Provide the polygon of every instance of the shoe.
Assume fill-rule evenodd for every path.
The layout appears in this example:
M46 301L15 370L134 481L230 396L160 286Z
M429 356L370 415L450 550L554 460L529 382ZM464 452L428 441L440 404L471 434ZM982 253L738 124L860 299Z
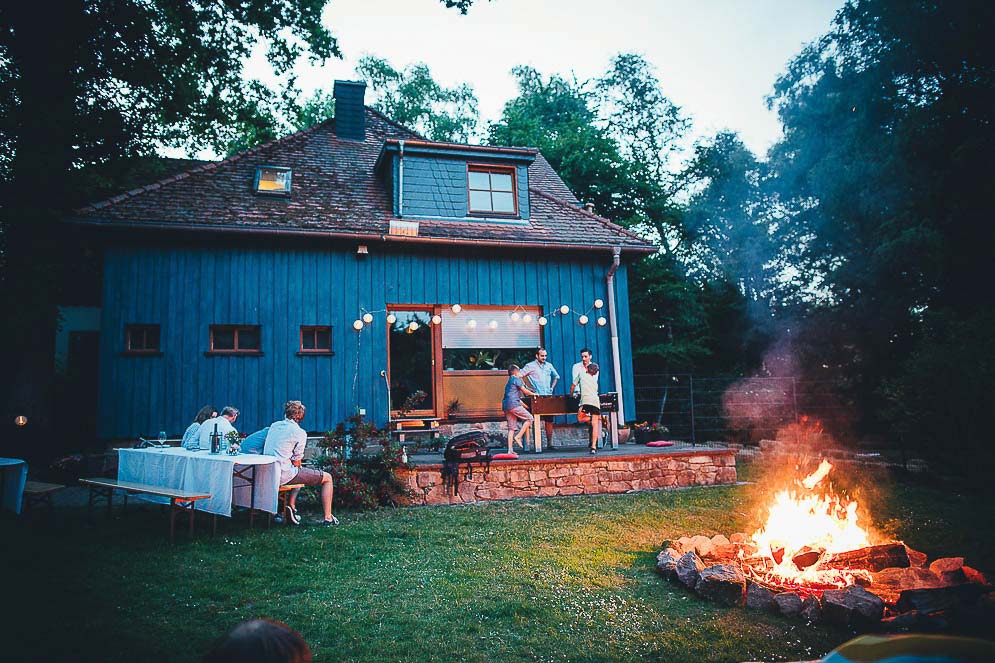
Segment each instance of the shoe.
M322 520L319 524L320 526L329 527L334 526L338 527L340 523L338 519L333 515L330 520Z
M589 448L589 453L592 455L596 455L597 451L595 448L591 448L590 450Z
M274 515L272 519L272 522L276 524L282 524L284 523L284 519L283 517L278 515Z
M298 525L301 523L301 519L296 509L288 504L286 507L287 520L294 525Z

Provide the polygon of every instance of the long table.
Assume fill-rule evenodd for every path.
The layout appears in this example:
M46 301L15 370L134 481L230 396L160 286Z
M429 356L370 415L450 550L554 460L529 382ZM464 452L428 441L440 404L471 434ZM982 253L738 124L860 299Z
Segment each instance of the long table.
M127 481L190 491L209 492L213 497L197 502L195 509L230 518L233 504L276 514L280 483L280 468L276 457L253 454L241 454L234 456L171 447L164 449L119 449L118 480Z
M12 511L16 514L20 513L25 482L28 471L27 465L24 460L20 459L0 457L0 508Z

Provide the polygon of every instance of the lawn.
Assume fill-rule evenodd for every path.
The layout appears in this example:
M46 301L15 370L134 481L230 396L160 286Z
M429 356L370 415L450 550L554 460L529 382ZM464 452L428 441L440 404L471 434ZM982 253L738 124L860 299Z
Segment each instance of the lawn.
M750 521L743 509L755 487L741 485L612 496L513 501L472 506L416 508L340 514L343 525L336 529L307 527L249 531L241 522L227 524L213 540L204 526L193 542L167 543L165 519L154 508L130 509L126 517L87 523L82 512L57 513L52 519L0 523L7 617L3 620L5 660L86 661L197 661L215 636L248 617L267 616L285 621L304 635L319 661L767 661L817 658L853 635L847 631L745 610L719 608L663 581L653 570L662 540L697 533L729 533L746 529ZM896 483L882 493L878 521L930 555L964 555L982 569L995 551L990 502L945 488Z

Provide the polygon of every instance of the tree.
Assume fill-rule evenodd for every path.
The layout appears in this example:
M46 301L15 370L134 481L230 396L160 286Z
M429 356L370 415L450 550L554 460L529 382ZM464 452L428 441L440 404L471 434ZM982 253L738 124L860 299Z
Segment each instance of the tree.
M850 353L848 361L857 399L879 423L886 408L897 413L893 396L922 390L892 387L884 394L882 380L922 380L922 374L908 369L917 356L929 355L923 344L948 336L933 328L943 319L943 329L958 329L950 320L991 319L977 314L995 307L995 291L978 285L990 281L991 246L995 246L995 228L989 219L995 200L995 168L990 156L995 146L992 114L995 103L995 53L990 44L995 15L992 4L980 1L907 3L896 0L851 0L839 11L830 32L799 54L776 84L770 102L778 111L786 135L769 155L779 202L790 214L790 222L781 226L786 245L795 247L798 272L816 275L826 294L821 303Z
M399 72L385 60L371 56L365 56L358 62L357 73L368 82L374 94L374 100L371 105L392 119L421 133L431 140L453 142L469 142L475 134L478 122L477 99L471 87L465 83L453 88L446 88L440 85L432 78L429 68L423 63L412 64Z

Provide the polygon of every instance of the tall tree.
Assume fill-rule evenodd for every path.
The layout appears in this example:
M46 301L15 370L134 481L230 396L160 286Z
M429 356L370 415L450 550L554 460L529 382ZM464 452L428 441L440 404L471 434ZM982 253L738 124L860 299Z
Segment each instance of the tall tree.
M471 87L465 83L453 88L444 87L434 80L428 67L422 63L412 64L400 71L391 66L386 60L371 56L362 57L357 66L357 73L368 82L374 95L371 105L394 120L417 131L432 140L454 142L469 142L475 135L478 122L477 99Z

